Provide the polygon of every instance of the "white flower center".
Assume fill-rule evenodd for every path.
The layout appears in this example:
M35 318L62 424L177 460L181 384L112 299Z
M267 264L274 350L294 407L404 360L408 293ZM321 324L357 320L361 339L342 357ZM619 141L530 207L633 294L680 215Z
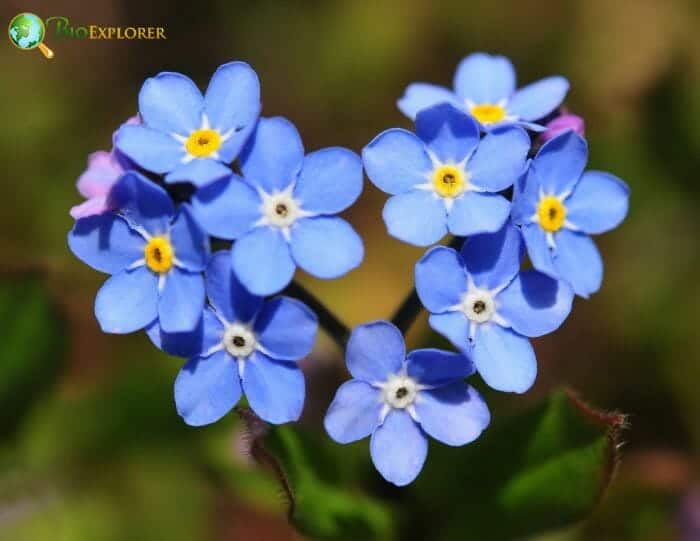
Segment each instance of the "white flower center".
M463 297L461 308L466 317L472 321L478 323L483 323L492 319L496 312L496 307L493 295L488 290L475 289L471 289Z
M297 201L287 191L269 195L263 199L263 214L264 218L269 225L275 226L281 228L289 228L302 214L301 209Z
M225 350L232 356L238 359L242 359L248 357L256 348L257 341L254 334L248 327L238 323L234 323L226 326L223 336L222 343Z
M395 374L390 376L388 380L382 385L382 398L385 403L392 408L403 409L410 407L414 402L417 396L418 390L418 385L415 380L405 375L397 375Z

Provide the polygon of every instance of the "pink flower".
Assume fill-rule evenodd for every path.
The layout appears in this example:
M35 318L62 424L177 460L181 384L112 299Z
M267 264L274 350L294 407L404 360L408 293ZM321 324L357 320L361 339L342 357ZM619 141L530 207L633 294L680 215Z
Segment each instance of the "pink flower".
M576 132L579 136L584 136L584 120L579 116L573 114L565 113L551 120L546 126L546 131L541 134L541 142L543 143L559 134L569 130Z

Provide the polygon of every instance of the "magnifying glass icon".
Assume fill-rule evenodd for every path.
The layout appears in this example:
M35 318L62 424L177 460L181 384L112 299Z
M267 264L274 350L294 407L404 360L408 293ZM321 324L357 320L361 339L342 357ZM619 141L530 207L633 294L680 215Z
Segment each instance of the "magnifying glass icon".
M45 26L43 20L33 13L20 13L11 19L8 29L8 34L11 42L18 48L22 50L29 50L38 48L47 59L52 59L54 55L53 51L43 43L45 35Z

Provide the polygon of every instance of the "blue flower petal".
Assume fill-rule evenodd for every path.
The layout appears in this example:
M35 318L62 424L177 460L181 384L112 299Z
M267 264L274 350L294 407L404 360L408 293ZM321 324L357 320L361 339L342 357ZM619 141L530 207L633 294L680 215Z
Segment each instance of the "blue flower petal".
M618 226L624 219L627 213L629 204L629 188L622 180L606 172L594 171L587 171L582 176L570 197L565 202L567 213L567 220L576 227L588 234L599 234L610 230Z
M113 187L110 193L110 204L119 211L129 224L143 228L148 233L152 235L167 235L171 220L175 212L173 203L165 190L138 173L131 171L126 173Z
M482 432L490 423L490 414L486 403L475 389L463 382L456 382L450 385L440 387L432 390L420 392L419 397L415 404L418 421L425 432L442 443L453 446L461 446L476 440Z
M403 96L398 100L397 105L400 111L405 115L411 119L415 119L417 114L422 110L443 103L449 103L457 107L461 107L462 103L452 91L444 87L426 83L412 83L407 87Z
M530 84L516 91L507 106L508 111L527 121L534 121L545 117L562 103L569 89L569 84L567 80L560 76L552 76Z
M467 164L466 168L470 175L470 183L489 192L496 192L501 191L514 184L524 169L530 145L530 138L522 128L512 126L492 130L482 139L476 151Z
M68 236L68 245L75 256L88 265L99 271L111 274L118 272L144 257L145 239L140 235L131 229L123 219L113 214L109 213L79 219L75 223Z
M307 272L319 278L329 279L340 277L360 265L364 256L364 249L362 240L349 223L341 218L321 216L317 217L300 219L291 230L291 252L296 264Z
M192 199L192 209L194 217L203 229L212 236L227 239L236 239L248 232L261 217L261 200L256 190L236 174L232 176L215 182L197 190Z
M600 289L603 275L603 264L601 256L593 240L586 235L563 229L556 235L556 248L553 260L553 264L559 276L570 284L577 295L586 298Z
M461 254L467 269L477 287L491 289L502 287L510 282L517 275L524 253L524 247L520 231L509 222L496 233L478 235L468 238L462 247Z
M332 439L341 444L347 444L364 438L370 435L380 423L380 415L383 404L379 390L364 382L356 380L349 380L339 387L324 419L325 429Z
M192 131L200 127L203 102L202 94L193 81L182 74L170 72L162 72L156 76L148 79L144 83L139 94L139 113L145 125L166 134L175 133L186 136Z
M536 379L537 369L537 364L534 351L528 339L506 328L493 324L481 325L476 337L473 353L473 360L480 375L489 386L498 391L524 393L530 388Z
M204 308L205 294L204 279L201 273L197 272L193 273L174 267L166 276L158 307L159 323L163 331L171 333L187 332L194 330L198 323Z
M164 174L178 167L185 156L183 144L177 141L170 135L143 125L125 125L120 128L116 138L116 145L117 149L140 167L158 174Z
M423 305L431 312L443 312L460 303L467 288L467 276L462 258L455 250L442 246L438 246L429 250L415 265L415 281L417 293Z
M241 284L233 272L230 252L221 250L212 255L206 270L206 290L209 301L216 311L230 323L238 322L247 324L253 320L262 306L264 298L252 294Z
M279 424L298 420L303 409L305 394L305 383L303 374L295 363L275 360L259 352L255 352L244 361L244 369L242 375L243 388L251 408L260 418L269 423Z
M367 176L380 190L393 195L410 191L416 186L427 182L427 176L433 169L431 160L426 152L423 142L414 134L404 129L390 129L383 132L376 137L363 149L362 157Z
M268 193L284 190L295 180L302 167L304 156L304 150L300 136L295 126L288 120L282 117L261 118L254 133L244 148L240 158L242 172L247 180L260 187Z
M234 243L231 252L234 272L242 284L252 293L263 296L277 293L289 284L293 277L296 267L291 255L289 246L280 231L269 227L259 227L242 237Z
M221 342L223 331L223 326L219 320L209 308L205 308L197 325L193 331L178 333L168 333L162 330L157 320L146 328L146 334L155 346L170 355L186 358L202 355Z
M451 233L458 236L467 236L495 232L501 229L507 220L510 212L510 202L501 195L469 191L459 198L455 200L448 217L448 228Z
M185 164L179 165L165 176L165 183L189 182L198 188L217 180L230 176L232 172L230 168L219 161L207 158L197 158Z
M479 126L473 117L449 104L441 104L421 111L416 118L416 134L439 159L442 163L459 163L472 153L479 143Z
M534 159L531 166L540 185L546 195L561 195L570 192L575 186L584 170L588 155L587 143L584 139L573 131L567 131L547 141L540 149Z
M188 271L202 271L206 265L209 254L209 240L193 217L190 205L184 204L180 206L179 211L171 227L170 236L176 258Z
M220 351L206 358L197 357L185 364L177 376L174 387L175 401L178 413L189 426L202 426L216 422L229 412L238 402L242 393L236 361L224 352Z
M300 301L287 297L278 297L266 302L255 321L254 329L258 342L271 357L282 360L298 361L308 355L313 347L318 327L318 321L315 313Z
M521 232L526 245L529 258L534 268L552 277L558 277L558 273L553 264L552 259L552 251L548 245L545 231L537 224L532 223L522 227Z
M385 419L382 425L375 430L370 441L370 452L373 463L384 479L398 486L405 486L412 482L418 475L422 469L426 459L428 450L427 436L405 410L392 410Z
M398 328L386 321L376 321L358 326L353 330L347 344L346 355L346 362L348 369L354 378L369 383L386 381L389 375L398 373L406 356L404 339Z
M477 104L495 104L504 99L509 98L515 89L516 77L512 63L506 57L479 53L473 53L462 60L458 66L454 78L454 87L457 94L462 100L469 100Z
M573 299L573 291L565 282L557 280L537 271L531 270L522 273L503 291L497 296L498 314L506 320L517 333L530 337L535 337L544 335L554 331L559 327L570 313Z
M511 216L513 223L517 225L532 224L532 218L536 215L540 194L540 187L533 169L529 168L527 172L522 174L514 186Z
M442 199L435 196L432 192L421 190L415 190L409 192L396 195L388 199L383 210L383 218L387 227L389 234L405 242L419 246L426 246L439 242L447 233L447 213Z
M470 329L470 322L466 316L460 311L455 311L438 314L431 314L429 318L429 324L431 328L446 338L457 348L464 353L471 354Z
M157 287L158 277L144 266L131 270L124 270L112 276L106 281L98 292L95 301L95 315L103 331L109 333L126 334L146 327L157 318L158 294Z
M409 353L407 359L407 374L422 384L433 386L447 385L455 381L461 381L475 373L475 367L470 359L461 354L437 349L418 349Z
M294 189L294 195L304 210L316 213L327 214L333 214L343 211L355 202L362 191L363 178L362 163L358 155L348 149L336 147L322 149L308 154L304 159L302 169Z
M223 162L230 162L237 156L253 130L261 109L260 94L260 84L256 73L247 63L236 61L222 65L218 68L211 79L204 98L204 108L211 126L225 135L233 129L232 135L226 140L218 151Z

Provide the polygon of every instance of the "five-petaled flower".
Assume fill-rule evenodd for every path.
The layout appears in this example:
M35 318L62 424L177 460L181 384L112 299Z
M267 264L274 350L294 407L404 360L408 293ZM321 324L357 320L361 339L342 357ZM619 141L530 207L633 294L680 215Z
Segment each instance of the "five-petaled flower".
M95 269L112 275L98 291L95 303L95 313L103 331L115 333L129 333L149 326L157 319L161 328L167 332L185 332L194 329L200 318L204 303L204 281L202 274L208 255L208 240L192 217L188 205L182 205L176 214L172 201L163 189L134 171L125 173L110 191L110 207L120 211L78 219L68 237L68 244L77 257Z
M513 65L508 58L482 53L473 53L462 60L456 71L454 79L454 91L441 86L425 83L414 83L408 86L403 97L398 102L399 109L413 120L421 110L442 103L450 103L475 117L485 131L506 124L517 124L532 130L541 131L545 129L542 125L535 123L549 114L561 104L569 89L569 82L559 75L546 78L516 90L516 77Z
M244 391L251 408L261 419L276 424L297 420L303 408L305 393L304 377L297 363L312 350L317 330L317 317L304 303L285 297L278 297L268 301L249 292L239 283L232 271L229 253L221 251L213 255L206 269L206 288L210 305L204 311L202 321L203 331L199 354L186 363L177 377L174 390L177 410L187 424L195 426L210 424L220 419L234 407Z
M270 295L278 292L290 282L297 266L319 278L337 278L361 264L364 253L363 242L347 221L333 215L348 208L361 194L363 180L361 160L354 152L338 147L321 149L305 156L300 136L293 124L281 117L261 119L253 136L241 155L241 168L244 178L232 175L197 191L193 199L193 211L198 221L210 235L227 239L235 239L231 252L234 272L246 288L257 295Z
M510 212L510 202L498 193L512 185L523 172L531 140L523 129L512 126L494 130L480 140L479 129L473 118L449 104L442 104L420 112L416 120L416 135L403 129L390 129L377 136L363 151L363 160L368 177L380 189L392 195L384 206L383 217L390 234L403 241L420 246L425 246L436 243L448 232L461 236L497 231L503 226Z
M125 126L120 129L116 143L117 148L142 168L158 174L165 174L165 182L189 182L201 186L230 174L229 164L235 159L255 127L260 110L260 88L257 75L247 63L236 61L220 66L214 74L204 97L191 79L179 73L164 72L146 80L139 93L139 112L144 124L140 126Z
M535 381L537 366L534 351L527 337L537 337L551 332L560 326L570 312L574 293L567 284L534 270L519 273L523 250L520 232L509 223L498 233L474 236L466 241L460 253L448 247L435 247L427 252L417 264L415 270L416 290L423 304L431 314L429 320L431 327L449 339L458 349L471 356L478 371L487 384L496 390L522 393L528 390Z
M428 435L448 445L461 446L474 441L490 423L490 413L480 394L463 380L475 371L472 362L462 355L435 349L418 349L406 355L404 340L399 330L389 322L379 321L356 327L347 343L346 362L353 379L343 384L338 390L325 418L324 424L329 435L339 443L349 443L371 435L370 452L375 467L386 480L400 486L411 483L420 472L427 456Z
M516 186L513 201L513 222L521 227L530 259L534 267L542 272L569 282L578 296L587 297L600 289L603 272L602 258L589 234L599 234L615 228L626 217L629 200L629 189L623 181L609 173L598 171L584 171L588 155L587 143L572 130L555 137L543 145L533 160L526 176Z

